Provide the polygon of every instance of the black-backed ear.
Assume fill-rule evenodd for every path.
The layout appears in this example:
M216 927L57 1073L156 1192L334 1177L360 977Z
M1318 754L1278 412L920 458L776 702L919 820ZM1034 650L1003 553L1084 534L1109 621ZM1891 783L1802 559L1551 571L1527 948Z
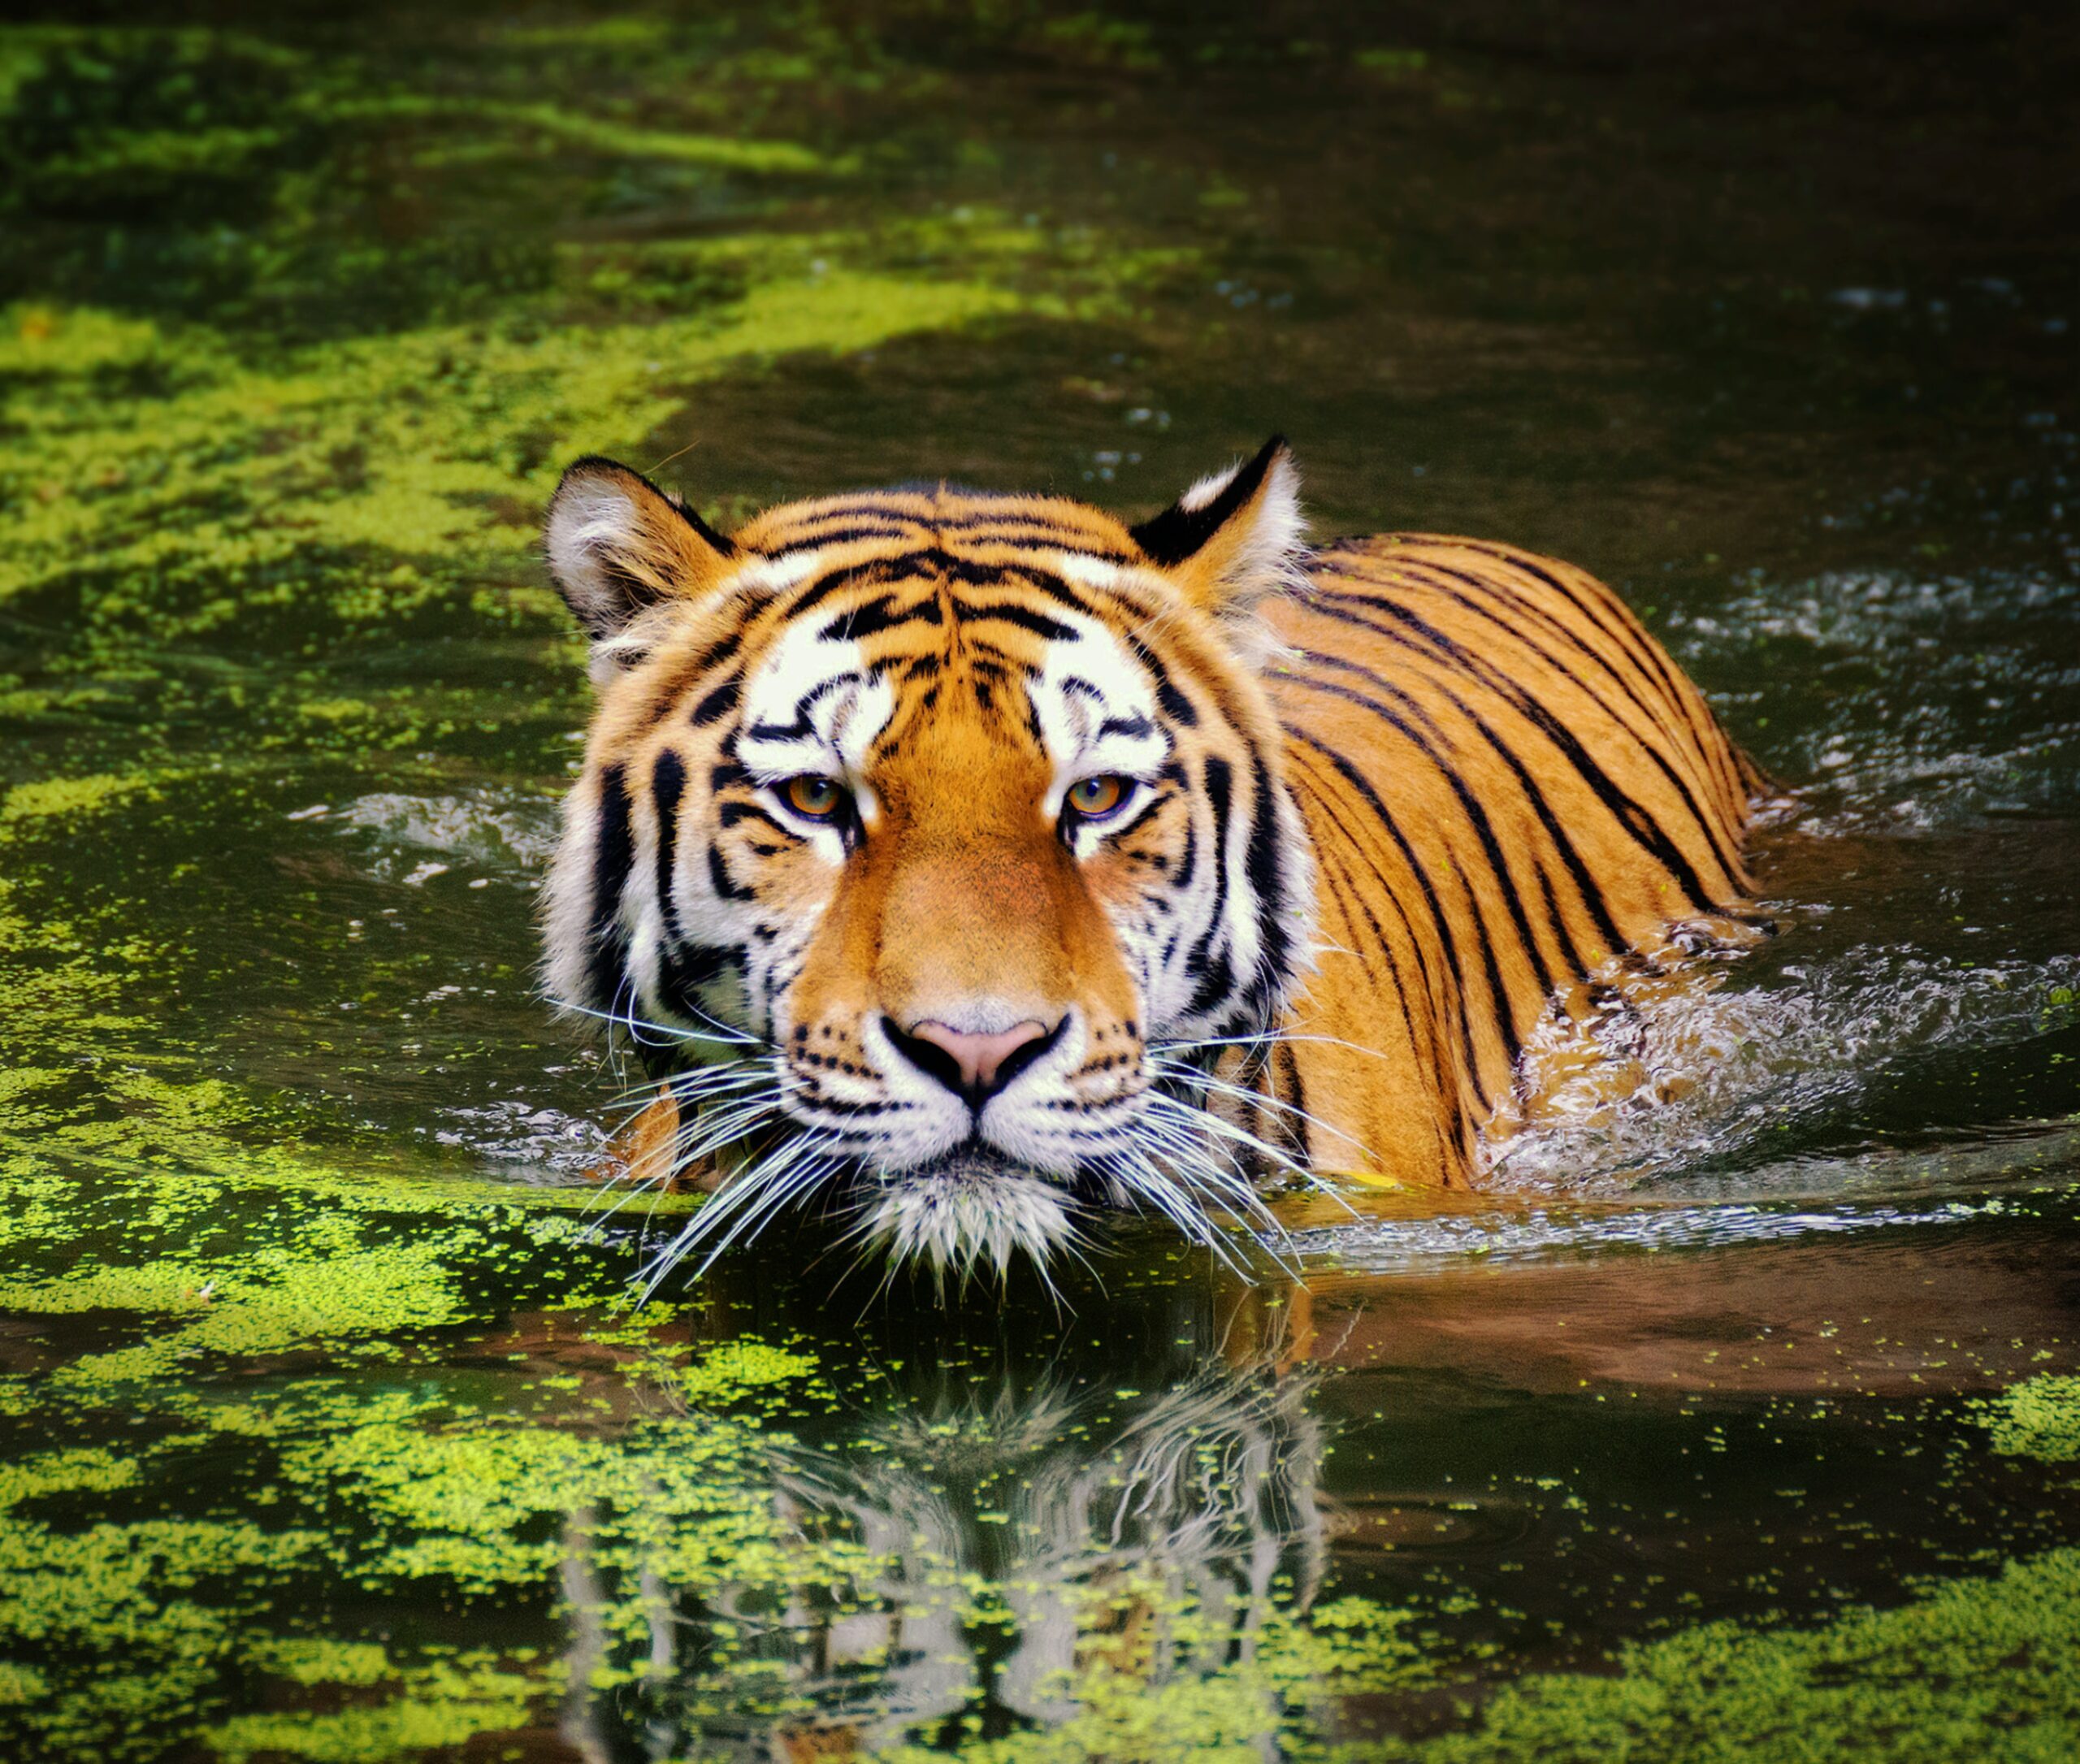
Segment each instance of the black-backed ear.
M620 637L639 614L666 600L696 596L720 582L738 548L670 495L626 466L600 457L586 457L567 469L548 508L544 544L550 574L563 597L596 646Z
M1217 616L1246 614L1259 600L1298 580L1305 522L1298 500L1298 475L1284 437L1274 436L1252 459L1194 483L1174 505L1130 531L1150 565L1168 575L1189 601Z

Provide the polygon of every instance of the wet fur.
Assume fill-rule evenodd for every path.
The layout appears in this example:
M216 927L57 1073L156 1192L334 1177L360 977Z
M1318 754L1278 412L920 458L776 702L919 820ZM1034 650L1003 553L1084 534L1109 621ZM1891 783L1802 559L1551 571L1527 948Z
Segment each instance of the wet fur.
M1280 1168L1381 1183L1467 1185L1481 1169L1481 1130L1510 1095L1525 1036L1554 996L1685 919L1740 910L1748 891L1740 845L1760 780L1681 672L1609 590L1570 566L1474 540L1393 535L1304 551L1291 461L1277 442L1137 528L1076 502L925 486L784 505L725 540L623 467L581 462L551 510L551 569L592 638L600 702L545 898L548 988L560 1002L632 1032L684 1108L673 1156L713 1158L778 1128L782 1142L723 1185L712 1232L731 1233L829 1184L858 1190L870 1236L944 1263L1048 1253L1067 1236L1071 1202L1150 1206L1211 1242L1209 1211L1261 1214L1250 1179ZM981 1034L1023 1019L1060 1025L1044 1059L971 1122L904 1063L884 1025L965 1013ZM1056 815L1072 775L1116 763L1145 774L1146 807L1102 835ZM843 774L857 795L858 824L833 833L794 821L774 793L790 769Z

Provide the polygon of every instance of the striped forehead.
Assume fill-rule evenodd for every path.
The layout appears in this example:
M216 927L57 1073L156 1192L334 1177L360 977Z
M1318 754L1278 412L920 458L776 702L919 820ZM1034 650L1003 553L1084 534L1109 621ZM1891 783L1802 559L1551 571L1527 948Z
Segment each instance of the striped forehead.
M853 581L843 596L802 595L806 609L789 614L747 682L742 739L760 748L785 743L788 764L808 764L810 745L856 770L878 738L945 707L977 710L1008 731L1025 730L1059 758L1084 746L1101 726L1145 727L1155 723L1157 688L1090 592L1058 582L1055 592L1035 592L1032 572L972 567L903 580Z
M836 545L879 542L904 548L925 547L949 550L1007 546L1044 551L1065 551L1123 564L1137 560L1139 552L1120 522L1100 510L1065 498L1033 496L997 496L940 484L856 493L781 505L760 514L733 536L747 550L774 559Z

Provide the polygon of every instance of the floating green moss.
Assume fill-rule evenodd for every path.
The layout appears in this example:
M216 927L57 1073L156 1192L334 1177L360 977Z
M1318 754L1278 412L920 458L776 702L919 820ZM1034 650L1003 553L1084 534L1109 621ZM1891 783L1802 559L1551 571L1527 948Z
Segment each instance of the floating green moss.
M458 1747L479 1736L509 1733L526 1725L544 1697L540 1676L500 1670L494 1658L479 1654L441 1659L385 1676L362 1677L362 1657L381 1649L355 1649L348 1677L331 1670L340 1656L289 1655L298 1684L379 1685L385 1694L376 1704L234 1717L207 1730L202 1736L211 1750L231 1764L259 1757L310 1760L314 1764L375 1764ZM281 1662L287 1650L278 1648L272 1659Z
M1989 1429L1994 1450L2006 1455L2029 1457L2054 1463L2080 1462L2080 1376L2049 1375L2031 1379L1973 1406L1975 1417Z
M1505 1688L1480 1707L1472 1730L1416 1744L1389 1741L1332 1752L1339 1764L1515 1764L1524 1759L1579 1764L1800 1764L1828 1758L1971 1764L2029 1764L2071 1756L2080 1739L2080 1551L2061 1550L2008 1567L1998 1578L1948 1582L1895 1610L1855 1610L1815 1630L1766 1632L1735 1623L1707 1625L1650 1645L1625 1649L1613 1676L1536 1676Z
M15 786L0 802L0 830L11 824L56 817L70 817L98 812L136 793L153 787L149 776L101 774L93 776L43 779Z

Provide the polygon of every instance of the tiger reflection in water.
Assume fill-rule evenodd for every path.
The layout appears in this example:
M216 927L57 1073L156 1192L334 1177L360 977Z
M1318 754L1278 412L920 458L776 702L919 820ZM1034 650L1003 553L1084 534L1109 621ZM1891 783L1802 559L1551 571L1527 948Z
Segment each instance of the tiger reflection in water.
M564 1733L590 1764L678 1758L791 1759L858 1757L964 1718L1055 1725L1076 1712L1072 1687L1098 1662L1152 1691L1250 1662L1272 1609L1304 1611L1315 1598L1327 1559L1323 1510L1316 1497L1327 1432L1307 1402L1315 1380L1255 1360L1240 1371L1214 1364L1158 1393L1075 1391L1060 1381L889 1411L842 1458L795 1449L774 1453L772 1494L778 1514L803 1538L847 1534L878 1564L862 1610L838 1614L809 1586L791 1609L741 1608L728 1588L696 1602L651 1580L639 1589L648 1614L649 1673L638 1714L579 1688L568 1710ZM712 1683L700 1679L701 1637L719 1623L764 1639L751 1653L772 1671L757 1680L760 1702L806 1711L778 1717L714 1712ZM579 1618L570 1682L583 1688L609 1653L609 1637L582 1616L617 1601L618 1571L594 1557L581 1523L570 1532L565 1589ZM973 1590L980 1579L1002 1597L999 1622L977 1621ZM1268 1757L1280 1718L1268 1695L1260 1728Z

